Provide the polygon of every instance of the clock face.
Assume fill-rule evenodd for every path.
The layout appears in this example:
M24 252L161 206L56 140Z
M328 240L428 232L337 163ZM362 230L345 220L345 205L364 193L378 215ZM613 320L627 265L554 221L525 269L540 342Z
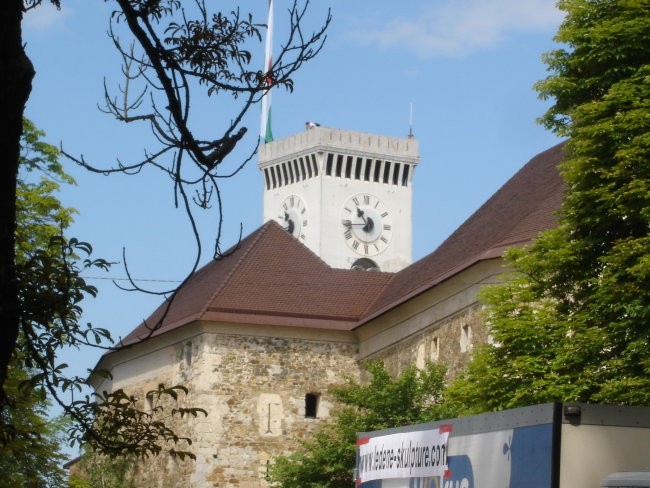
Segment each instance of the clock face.
M307 209L303 200L298 195L289 195L283 202L279 210L278 216L276 219L283 227L286 230L295 237L303 241L305 240L306 227L308 226L308 216Z
M387 209L378 198L370 194L364 193L350 197L345 203L342 210L342 230L345 241L352 250L361 255L372 256L381 253L389 244L392 231L392 224L391 217Z

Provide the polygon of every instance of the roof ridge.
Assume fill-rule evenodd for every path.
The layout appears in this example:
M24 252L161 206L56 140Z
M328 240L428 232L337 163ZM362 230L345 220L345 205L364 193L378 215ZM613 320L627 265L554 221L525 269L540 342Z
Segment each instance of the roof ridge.
M221 291L225 288L226 284L230 281L235 273L240 267L245 258L249 255L252 249L254 249L256 244L268 230L269 226L269 221L258 230L256 237L254 233L245 238L244 241L251 239L244 250L243 249L239 258L225 278L210 296L197 315L198 318L202 317L208 310L209 306ZM229 248L224 255L226 257L233 254L240 249L241 241L240 239L237 243ZM213 262L218 261L216 258Z

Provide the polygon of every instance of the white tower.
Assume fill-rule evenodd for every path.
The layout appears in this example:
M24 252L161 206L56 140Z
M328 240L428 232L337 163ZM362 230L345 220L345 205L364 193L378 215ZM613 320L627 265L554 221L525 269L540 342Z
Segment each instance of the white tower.
M264 179L264 221L276 220L333 268L349 268L374 269L390 272L399 271L411 263L412 231L412 180L415 167L418 162L418 142L413 137L397 138L316 126L296 135L265 144L260 147L258 164Z

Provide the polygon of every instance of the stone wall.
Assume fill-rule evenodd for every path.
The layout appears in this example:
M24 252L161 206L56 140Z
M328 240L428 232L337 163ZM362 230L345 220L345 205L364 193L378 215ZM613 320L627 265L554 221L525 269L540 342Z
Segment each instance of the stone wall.
M382 359L387 367L393 374L397 374L411 364L415 364L421 368L429 361L443 363L447 368L447 375L449 379L455 377L467 364L471 357L471 353L475 345L485 343L488 339L487 329L483 323L481 316L481 305L475 303L442 320L431 324L414 335L395 344L374 356Z
M163 380L188 386L191 392L185 403L206 408L209 417L188 420L186 433L194 440L191 450L198 456L196 462L170 459L166 456L141 462L136 471L136 486L168 488L193 487L266 487L264 478L269 465L276 456L294 451L298 440L306 438L328 417L332 403L327 391L330 386L341 383L346 375L358 376L355 344L276 337L227 335L204 333L174 345L173 363L170 369L171 377L151 379L132 386L130 390L144 392ZM306 415L305 402L308 393L317 408L315 419Z

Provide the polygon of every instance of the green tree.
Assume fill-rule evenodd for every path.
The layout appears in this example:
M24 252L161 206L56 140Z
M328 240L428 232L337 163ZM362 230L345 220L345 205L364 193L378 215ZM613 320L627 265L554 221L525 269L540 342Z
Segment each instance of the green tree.
M0 167L0 362L0 415L12 407L5 385L13 368L12 361L23 361L18 369L29 374L29 388L44 391L73 421L69 436L112 454L131 453L142 456L159 453L163 448L177 455L190 454L176 444L189 444L192 440L177 436L160 418L206 413L196 408L166 408L186 390L181 385L169 388L162 385L150 393L163 411L157 411L158 418L138 409L138 399L119 391L78 399L87 379L83 376L68 376L58 357L62 347L113 347L108 330L80 324L82 299L96 294L96 289L84 280L81 273L89 267L107 268L107 261L91 258L91 245L62 235L71 215L60 207L62 214L44 217L48 230L54 221L59 231L34 240L31 231L42 223L21 220L33 210L53 211L56 203L36 193L46 185L56 186L55 180L20 189L19 168L50 170L51 155L39 155L33 168L21 158L21 150L31 137L23 131L23 116L35 70L25 51L21 27L24 14L46 2L60 8L62 0L7 0L0 2L0 150L4 160ZM255 152L232 168L223 167L226 158L247 132L243 116L275 85L293 89L292 74L320 51L331 16L327 15L323 27L308 36L301 28L310 0L294 0L288 12L287 40L266 72L258 70L262 63L248 49L261 43L264 24L254 22L252 15L241 15L239 9L223 14L213 2L197 1L189 7L179 0L111 0L116 9L110 17L109 34L123 60L125 83L119 86L121 103L106 91L104 111L124 123L146 123L152 130L152 141L141 161L116 163L116 167L98 171L134 174L148 166L163 171L172 179L174 202L185 209L196 240L197 254L191 276L201 257L201 244L191 207L194 202L201 208L216 207L219 223L222 213L218 183L238 172ZM207 104L217 96L235 99L240 104L232 113L223 114L221 127L193 127L196 120L189 108ZM21 434L8 424L0 424L0 442ZM75 160L87 169L96 170L81 157ZM20 197L33 209L18 207ZM220 230L218 225L215 250L218 255ZM170 305L176 290L165 290L170 296ZM17 245L24 245L23 255L18 254ZM151 325L152 334L161 323Z
M536 85L541 97L556 101L540 121L557 134L568 137L561 172L568 185L558 227L541 235L529 249L511 251L506 255L517 275L504 285L484 292L483 297L488 306L487 318L495 344L479 350L466 376L450 389L450 400L466 403L468 411L489 410L552 400L569 400L650 405L650 82L650 2L646 0L561 0L558 5L567 15L555 38L565 47L546 54L550 76Z
M313 439L302 444L302 449L289 456L278 458L270 473L270 480L285 488L331 488L352 486L356 452L356 433L382 429L439 419L447 413L440 402L444 384L444 369L430 363L423 371L411 366L394 379L380 361L366 364L366 369L370 375L368 382L362 384L348 378L347 385L331 389L333 396L341 405L335 412L331 423L326 424L314 435Z
M85 451L82 455L77 465L78 472L71 474L69 484L71 488L135 488L131 478L132 471L134 466L134 459L128 456L116 457L111 457L89 451Z

